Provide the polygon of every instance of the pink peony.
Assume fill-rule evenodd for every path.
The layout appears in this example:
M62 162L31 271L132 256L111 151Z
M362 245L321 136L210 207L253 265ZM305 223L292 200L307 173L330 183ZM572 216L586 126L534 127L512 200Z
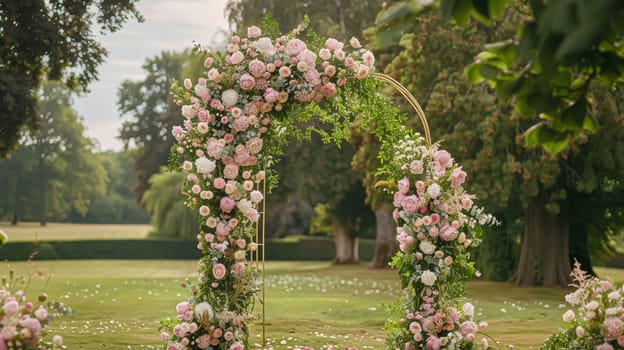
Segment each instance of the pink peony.
M410 195L412 196L407 196L401 201L401 205L405 210L408 213L415 213L418 209L418 198L414 195Z
M305 49L297 55L297 59L301 62L305 62L308 66L314 66L316 59L316 54L309 50Z
M227 179L234 179L238 176L239 172L239 166L233 163L231 164L226 165L223 171L224 177Z
M219 264L214 265L212 270L213 274L214 277L219 280L223 279L225 276L227 271L225 266L224 265L219 263Z
M458 232L456 228L455 228L451 225L446 225L440 229L439 234L438 234L441 239L445 241L451 241L457 238L458 234Z
M604 336L605 340L609 341L614 340L619 337L624 329L624 322L620 319L615 317L611 317L606 319L603 323L602 332L603 337Z
M262 149L263 143L262 139L258 138L259 137L255 137L247 141L245 145L251 154L255 154L259 153Z
M460 325L459 330L460 334L465 337L469 334L473 334L477 332L478 328L476 324L474 322L470 321L465 321Z
M229 213L235 206L235 202L232 198L225 196L227 197L222 197L220 201L220 207L224 212Z
M431 335L427 338L426 343L426 349L429 350L439 350L441 346L439 338L433 335Z
M262 32L260 28L256 26L252 26L247 29L247 36L250 38L256 38L262 35Z
M451 175L451 187L456 188L460 187L465 181L466 177L466 173L463 171L461 167L457 167L459 168L454 169Z
M410 186L409 181L405 176L403 179L399 180L397 184L398 186L398 192L402 194L407 194Z
M254 88L256 84L256 82L255 78L251 75L247 73L246 73L241 76L239 83L240 87L244 90L250 90Z
M409 328L410 332L414 334L420 333L422 332L422 328L420 324L420 323L414 321L410 323Z
M434 157L434 161L442 168L449 168L452 164L453 160L451 157L450 153L444 150L440 150L435 152Z
M250 61L248 65L250 73L255 77L261 77L266 72L266 68L265 64L261 61L257 59L253 59L255 60Z
M306 44L302 41L298 39L293 39L289 40L286 46L286 53L291 56L295 56L307 48Z
M8 315L12 315L16 313L19 309L19 305L17 301L14 300L10 300L9 302L8 300L2 308L5 314Z
M266 101L272 103L276 101L279 95L279 92L276 90L272 88L267 88L264 93L263 96Z
M230 62L232 65L236 65L240 63L244 60L244 56L242 52L238 51L235 51L230 57Z

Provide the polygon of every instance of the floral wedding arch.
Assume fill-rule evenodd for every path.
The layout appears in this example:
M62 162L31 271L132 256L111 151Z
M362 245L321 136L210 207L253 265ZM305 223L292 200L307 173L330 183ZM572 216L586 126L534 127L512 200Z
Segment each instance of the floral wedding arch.
M205 75L194 82L186 78L181 86L174 86L172 91L184 117L183 125L172 129L177 142L173 147L170 168L186 172L183 188L188 206L199 213L198 249L204 254L198 264L198 284L191 287L192 296L176 305L176 318L163 321L165 349L220 349L239 350L248 348L249 321L252 316L252 309L262 287L258 265L252 262L265 252L258 232L263 231L265 187L277 184L269 169L289 136L304 136L316 131L327 141L339 142L346 139L356 118L361 128L372 131L382 142L381 158L383 166L379 172L395 190L394 201L400 251L392 262L399 272L406 297L397 306L398 313L388 325L390 332L387 344L390 349L448 349L471 348L480 326L473 320L474 309L470 304L456 305L463 293L465 280L476 274L466 249L479 244L480 225L493 222L492 218L473 206L473 197L461 188L467 175L446 151L431 143L424 114L413 97L399 84L389 77L374 72L374 55L353 38L347 45L334 39L321 40L312 34L307 44L296 37L305 29L305 24L287 35L281 35L275 23L265 19L262 28L250 27L246 37L233 36L225 52L205 52ZM426 138L403 127L406 119L379 91L382 82L390 83L406 96L421 118ZM332 127L330 132L323 129L304 128L314 116Z

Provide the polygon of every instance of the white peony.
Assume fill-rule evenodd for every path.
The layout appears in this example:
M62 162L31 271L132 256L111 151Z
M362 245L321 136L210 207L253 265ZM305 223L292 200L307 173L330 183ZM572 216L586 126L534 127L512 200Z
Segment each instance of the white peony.
M575 319L575 315L573 311L571 310L567 310L563 315L562 317L563 321L567 323L572 321Z
M469 317L473 317L474 315L474 306L470 303L465 303L462 307L463 314Z
M238 101L239 96L237 92L232 89L228 89L222 92L222 101L224 105L230 107L235 106Z
M427 193L432 197L430 198L436 198L440 195L441 191L441 190L440 186L436 183L432 183L427 189Z
M428 286L432 286L436 281L437 279L436 275L432 272L428 270L427 270L422 273L421 278L422 283Z
M207 174L212 173L216 166L215 162L203 156L196 159L195 164L196 167L198 172L202 174Z
M252 191L250 194L250 198L253 203L259 203L261 200L262 202L263 197L262 193L258 191Z
M253 209L252 204L252 202L246 199L243 199L239 201L236 206L243 214L247 214L248 213Z
M263 37L251 44L265 56L270 56L276 53L276 50L270 38L266 37Z
M421 251L425 254L429 255L433 254L436 248L436 246L428 241L424 240L420 242L419 247Z
M197 304L195 308L195 314L198 319L205 317L209 318L207 319L209 320L213 318L213 310L210 304L206 302L202 302L198 304Z

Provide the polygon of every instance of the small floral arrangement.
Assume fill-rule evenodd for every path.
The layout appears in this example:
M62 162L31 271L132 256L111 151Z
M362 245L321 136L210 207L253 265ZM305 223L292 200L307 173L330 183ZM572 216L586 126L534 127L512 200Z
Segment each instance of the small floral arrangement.
M566 310L562 317L566 327L550 337L542 344L541 349L547 350L564 349L590 349L605 350L624 349L624 286L618 286L607 280L603 280L590 276L582 270L580 264L576 262L572 274L574 282L571 286L576 287L576 290L565 297L566 302L575 309Z
M474 196L466 192L462 186L468 176L446 150L441 149L438 143L428 146L419 134L406 133L405 137L386 146L391 148L384 151L381 159L386 162L381 172L396 182L393 217L397 223L397 238L400 250L391 263L399 272L406 297L393 309L397 319L386 324L391 333L387 343L391 348L414 349L457 349L472 348L477 332L487 324L474 321L474 307L467 303L463 305L461 313L456 309L458 300L464 296L465 281L477 274L474 263L470 262L468 248L477 246L481 239L481 225L496 223L496 219L473 205Z
M254 241L263 195L260 186L267 179L275 147L279 146L288 112L293 104L317 104L331 98L351 80L364 79L373 70L374 56L370 51L363 49L357 39L351 39L348 46L334 38L327 39L322 45L308 44L296 37L303 28L299 28L292 33L271 38L258 27L249 27L246 37L232 36L225 52L207 52L204 62L205 74L195 82L185 78L182 86L174 86L172 91L185 119L182 125L173 128L172 132L177 142L172 148L170 168L187 173L183 188L188 206L199 213L198 249L204 253L198 267L198 286L192 288L192 297L178 304L176 320L162 321L166 330L162 336L167 340L166 349L205 349L209 348L238 350L248 346L248 314L258 290L257 273L249 261L258 248Z
M51 342L44 340L45 332L44 327L53 319L46 308L42 303L46 301L47 297L45 294L41 294L38 299L39 304L27 301L25 294L23 290L18 290L12 294L8 286L0 287L0 324L0 350L41 350L64 349L62 336L54 335Z

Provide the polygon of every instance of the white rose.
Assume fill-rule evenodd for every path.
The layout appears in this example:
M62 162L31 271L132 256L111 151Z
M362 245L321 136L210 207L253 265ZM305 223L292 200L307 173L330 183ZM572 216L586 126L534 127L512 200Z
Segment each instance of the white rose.
M575 319L575 315L573 311L571 310L567 310L563 315L562 317L563 321L567 323L572 321Z
M53 345L57 346L61 346L63 343L63 338L61 336L57 335L55 335L52 341Z
M585 331L583 327L579 326L578 325L575 329L575 334L576 332L577 337L581 338L584 337L585 333Z
M427 189L427 193L433 198L437 198L440 194L441 190L440 186L436 183L432 183Z
M222 101L224 105L230 107L235 106L238 101L238 97L239 99L238 93L234 90L232 89L228 89L222 92Z
M263 55L268 56L272 55L276 53L275 47L272 42L270 38L266 37L262 37L253 43L252 45L263 54Z
M215 162L203 156L196 159L195 164L196 167L198 172L202 174L208 174L212 172L215 168L216 166Z
M184 117L188 119L192 118L193 114L192 115L193 110L193 106L191 105L185 105L181 107L181 112Z
M437 278L434 273L428 270L422 273L421 278L422 283L428 286L431 286L436 282Z
M208 320L213 318L213 310L210 304L206 302L202 302L198 304L197 304L195 308L195 314L198 319L200 319L207 316Z
M429 255L433 254L436 248L436 246L428 241L424 240L420 242L419 247L421 251L425 254Z
M474 315L474 306L470 303L465 303L462 307L463 314L469 317L473 317Z
M413 174L421 174L423 171L423 162L419 160L414 160L416 161L412 161L410 165L410 172Z
M246 199L241 199L237 204L237 208L244 214L246 214L253 208L252 205L251 201L250 201Z
M258 191L252 191L250 194L250 198L253 203L259 203L261 200L262 202L263 197L262 193Z

